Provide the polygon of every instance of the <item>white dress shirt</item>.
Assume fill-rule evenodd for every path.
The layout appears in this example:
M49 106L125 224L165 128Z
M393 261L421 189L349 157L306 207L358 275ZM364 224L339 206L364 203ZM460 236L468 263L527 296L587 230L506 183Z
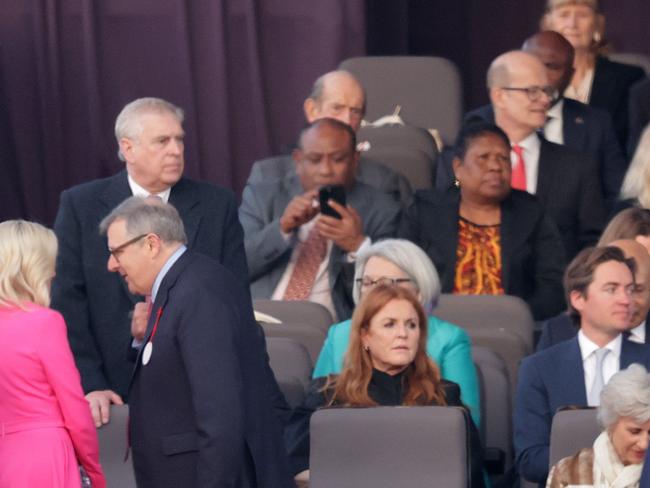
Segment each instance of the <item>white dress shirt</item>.
M544 135L547 140L554 143L562 145L564 144L563 133L563 108L564 100L562 98L547 111L547 121L544 127Z
M159 193L151 193L138 184L129 174L127 177L129 186L131 190L133 196L143 197L145 198L149 196L154 195L159 197L164 201L162 202L168 203L169 197L170 197L171 187Z
M333 244L332 240L328 240L325 256L318 269L314 283L307 300L319 303L326 307L331 313L335 323L338 321L335 307L332 298L332 289L329 277L328 266L331 255ZM286 268L271 297L272 300L282 300L296 264L300 247L298 244L307 240L309 233L314 226L318 216L307 223L302 225L297 231L289 234L281 233L286 242L290 240L295 240L293 250L289 261ZM347 253L346 258L347 262L351 263L355 261L357 254L363 249L371 244L371 239L367 236L355 253Z
M589 339L581 329L578 333L578 338L583 364L585 386L585 390L588 399L596 374L596 358L595 351L601 348ZM620 334L603 348L611 350L603 360L603 384L607 384L609 380L620 368L620 361L622 342L622 334Z
M526 173L526 189L528 193L535 194L536 192L538 176L538 169L541 143L536 132L533 132L520 142L511 141L511 145L513 146L517 144L523 148L523 156ZM515 152L511 150L511 162L514 167L517 161L517 156Z

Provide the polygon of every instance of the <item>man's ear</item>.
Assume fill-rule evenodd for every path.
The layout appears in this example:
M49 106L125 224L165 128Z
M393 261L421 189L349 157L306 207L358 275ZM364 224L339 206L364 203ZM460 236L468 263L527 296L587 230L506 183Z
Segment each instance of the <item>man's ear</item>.
M569 299L571 304L578 312L582 312L585 308L585 296L580 292L576 290L572 290L569 295Z
M489 97L492 105L495 106L500 106L502 103L504 90L503 90L499 88L491 88L489 91Z
M303 107L306 120L311 124L312 123L319 118L320 111L317 103L313 98L308 98L303 102Z
M119 145L120 151L124 158L127 163L133 161L133 149L135 145L134 141L126 137L120 138Z

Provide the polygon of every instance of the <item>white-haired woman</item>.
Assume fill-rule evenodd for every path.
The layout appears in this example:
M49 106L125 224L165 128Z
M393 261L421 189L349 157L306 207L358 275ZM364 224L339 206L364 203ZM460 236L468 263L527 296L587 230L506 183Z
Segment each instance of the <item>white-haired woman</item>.
M98 441L88 404L84 397L79 376L67 339L67 330L62 315L48 308L50 297L50 283L54 275L57 243L54 233L41 225L24 221L7 221L0 223L0 342L2 350L0 354L0 487L78 488L82 485L78 465L82 465L90 477L93 488L104 488L106 484L99 462Z
M576 454L561 460L553 466L547 481L547 488L557 488L578 485L599 488L638 488L650 434L650 375L643 366L634 363L626 369L616 373L602 390L598 418L603 430L591 448L582 449Z
M462 401L470 410L474 421L478 426L480 419L479 395L477 375L472 360L469 336L459 327L430 315L440 295L440 282L435 267L424 251L410 241L399 239L387 239L373 244L357 256L356 262L353 295L356 305L360 302L361 297L378 284L392 284L410 289L415 293L428 314L428 334L426 348L429 357L437 363L444 379L457 383L460 387ZM350 338L351 320L347 320L330 327L327 338L317 360L313 376L317 378L340 373L343 367L344 357Z

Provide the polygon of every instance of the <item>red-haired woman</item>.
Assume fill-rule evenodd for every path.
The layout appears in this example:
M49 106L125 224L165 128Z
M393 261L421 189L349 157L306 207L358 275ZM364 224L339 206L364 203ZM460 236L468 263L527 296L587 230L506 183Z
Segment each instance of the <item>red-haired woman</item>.
M285 436L294 472L299 473L307 469L309 464L309 424L312 413L321 407L336 406L364 407L379 406L424 406L428 405L451 406L463 406L460 400L460 390L457 384L441 379L439 369L426 354L427 324L426 315L420 303L410 290L394 286L380 285L368 293L356 308L352 318L350 342L341 374L315 380L305 401L294 412L285 432ZM468 414L471 434L472 486L484 486L480 468L480 447L477 432Z

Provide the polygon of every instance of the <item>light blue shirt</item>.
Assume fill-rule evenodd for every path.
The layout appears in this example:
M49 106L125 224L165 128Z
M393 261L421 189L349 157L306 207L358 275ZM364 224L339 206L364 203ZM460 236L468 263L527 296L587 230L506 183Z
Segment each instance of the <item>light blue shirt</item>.
M154 303L161 283L165 276L171 268L180 257L187 249L186 245L181 245L169 258L163 266L159 272L154 282L152 289L151 295L151 299L152 303Z

